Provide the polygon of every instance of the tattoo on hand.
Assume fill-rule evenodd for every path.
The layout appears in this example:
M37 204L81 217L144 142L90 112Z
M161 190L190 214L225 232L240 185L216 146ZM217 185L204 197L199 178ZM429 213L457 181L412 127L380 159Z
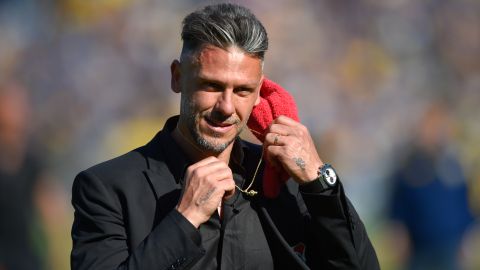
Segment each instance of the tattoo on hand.
M197 206L201 205L208 201L209 199L216 189L217 188L213 188L209 190L208 190L206 194L204 195L196 202Z
M299 167L303 170L305 170L305 165L306 167L305 161L301 158L293 158L293 159L298 167Z

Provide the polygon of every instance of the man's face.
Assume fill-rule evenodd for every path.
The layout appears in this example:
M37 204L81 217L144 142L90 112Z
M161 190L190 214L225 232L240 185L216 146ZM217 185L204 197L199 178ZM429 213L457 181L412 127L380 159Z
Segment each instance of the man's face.
M206 45L197 55L183 58L181 64L175 61L172 65L172 89L176 92L181 92L181 99L180 118L178 126L183 136L202 150L211 153L219 153L226 149L235 139L245 126L254 105L259 103L259 91L263 77L261 60L244 53L241 49L232 46L226 50L216 47Z

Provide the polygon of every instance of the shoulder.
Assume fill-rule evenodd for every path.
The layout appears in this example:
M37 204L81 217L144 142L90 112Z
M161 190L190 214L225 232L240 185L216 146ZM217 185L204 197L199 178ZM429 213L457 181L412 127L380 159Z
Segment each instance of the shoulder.
M73 187L74 189L79 186L84 186L89 187L99 185L111 188L124 188L130 186L136 179L143 178L144 171L148 169L148 155L146 154L145 147L140 147L125 154L107 161L100 163L82 171L75 177Z
M83 171L100 176L118 176L122 175L131 171L139 170L143 170L147 168L147 158L143 150L144 147L140 147L125 154L106 161L100 163L89 168Z

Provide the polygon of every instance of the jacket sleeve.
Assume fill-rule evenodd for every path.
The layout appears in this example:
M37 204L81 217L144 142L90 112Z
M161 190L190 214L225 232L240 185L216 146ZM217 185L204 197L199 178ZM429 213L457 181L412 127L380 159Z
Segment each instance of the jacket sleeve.
M94 269L185 269L204 254L199 233L183 216L174 209L165 217L137 247L128 246L126 227L123 216L126 212L122 209L120 201L111 189L107 188L96 176L88 172L82 172L75 179L72 190L72 204L75 210L72 231L73 248L71 255L71 266L72 270Z
M380 269L377 257L374 249L369 239L364 226L353 206L345 195L343 187L340 182L336 189L319 193L305 187L300 187L301 194L308 210L310 216L307 228L307 237L308 241L306 251L307 264L313 269L354 269L373 270Z

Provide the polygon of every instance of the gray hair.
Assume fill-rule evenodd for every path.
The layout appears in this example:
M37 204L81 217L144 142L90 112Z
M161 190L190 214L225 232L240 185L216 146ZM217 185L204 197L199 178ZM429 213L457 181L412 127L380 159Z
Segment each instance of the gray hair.
M252 13L249 9L235 4L227 3L210 5L187 15L183 21L183 27L181 35L183 42L182 54L196 52L203 46L208 44L225 49L231 46L235 46L243 50L248 54L259 58L263 61L264 55L268 48L268 39L266 31L262 24Z

